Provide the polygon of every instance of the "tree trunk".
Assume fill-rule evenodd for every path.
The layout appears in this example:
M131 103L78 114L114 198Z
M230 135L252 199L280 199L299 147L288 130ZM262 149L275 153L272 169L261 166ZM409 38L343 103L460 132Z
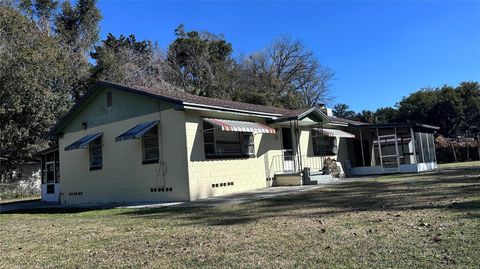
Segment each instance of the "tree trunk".
M457 157L455 150L455 148L453 144L451 145L454 158L454 161L457 162L458 162Z
M480 161L480 135L478 135L477 137L477 141L478 155Z
M470 161L469 150L469 146L467 143L466 147L467 153L466 151L467 161Z

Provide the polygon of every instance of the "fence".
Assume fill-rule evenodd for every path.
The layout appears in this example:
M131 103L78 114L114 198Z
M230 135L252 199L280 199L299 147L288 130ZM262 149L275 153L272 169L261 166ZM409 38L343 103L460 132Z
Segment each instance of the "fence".
M39 182L18 181L11 183L0 183L0 200L15 199L27 198L32 197L39 197L41 192Z

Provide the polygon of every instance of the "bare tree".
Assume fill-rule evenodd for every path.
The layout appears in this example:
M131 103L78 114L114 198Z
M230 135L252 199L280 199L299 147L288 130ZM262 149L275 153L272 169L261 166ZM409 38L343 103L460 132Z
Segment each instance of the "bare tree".
M277 105L279 102L288 107L315 106L328 101L329 99L329 90L330 82L334 74L330 69L322 67L311 50L307 48L300 40L293 40L288 35L275 40L270 47L254 54L242 60L241 64L245 70L244 73L245 84L251 91L252 87L259 94L264 96L266 104Z

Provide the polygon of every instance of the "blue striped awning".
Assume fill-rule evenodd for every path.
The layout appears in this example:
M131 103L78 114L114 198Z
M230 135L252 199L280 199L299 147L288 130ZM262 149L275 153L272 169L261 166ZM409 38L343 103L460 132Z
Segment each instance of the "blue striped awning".
M150 122L145 122L137 125L119 136L115 139L117 142L132 139L137 139L141 137L147 132L154 127L157 126L159 121L148 121Z
M65 146L65 151L80 149L84 149L88 148L89 143L91 142L102 135L103 133L99 132L101 133L96 133L85 136L68 146L66 148Z

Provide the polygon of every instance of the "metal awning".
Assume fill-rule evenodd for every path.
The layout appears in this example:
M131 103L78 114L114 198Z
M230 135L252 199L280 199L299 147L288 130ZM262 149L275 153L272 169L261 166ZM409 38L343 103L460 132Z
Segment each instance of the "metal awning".
M355 135L341 130L333 129L318 128L314 128L314 130L318 131L321 135L322 134L326 136L333 137L352 138L355 138Z
M222 119L204 118L203 120L217 127L221 128L222 131L242 132L263 133L276 133L275 129L261 124L260 123L243 121L229 120Z
M132 139L137 139L141 137L147 132L154 127L157 126L159 121L148 121L150 122L145 122L137 125L127 131L119 136L115 139L117 142Z
M102 136L103 133L99 132L101 133L96 133L85 136L68 146L66 148L65 146L65 151L80 149L84 149L88 148L89 143L90 143L97 138L101 136Z

